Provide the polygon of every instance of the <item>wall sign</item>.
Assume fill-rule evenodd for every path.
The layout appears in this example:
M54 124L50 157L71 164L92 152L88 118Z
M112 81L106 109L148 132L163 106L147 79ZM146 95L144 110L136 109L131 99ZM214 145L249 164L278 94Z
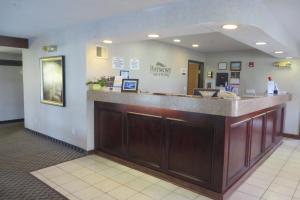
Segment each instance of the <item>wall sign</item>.
M154 65L151 65L150 68L150 72L154 75L152 76L168 77L170 76L171 72L171 68L168 67L164 64L160 62L158 62Z
M112 60L112 68L115 69L123 69L124 67L124 58L120 57L113 57Z
M249 68L254 68L255 66L254 62L249 62L249 66L248 64Z
M130 59L129 64L130 71L131 70L139 70L140 68L140 60L138 59L132 59L134 58Z

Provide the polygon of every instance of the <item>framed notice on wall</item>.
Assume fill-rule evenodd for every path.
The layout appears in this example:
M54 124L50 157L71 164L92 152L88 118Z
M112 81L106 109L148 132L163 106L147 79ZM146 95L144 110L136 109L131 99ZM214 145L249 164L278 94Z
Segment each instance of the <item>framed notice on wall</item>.
M230 63L230 70L233 71L241 71L242 66L242 62L238 61L234 61Z
M227 63L225 62L220 62L218 65L218 70L227 70Z

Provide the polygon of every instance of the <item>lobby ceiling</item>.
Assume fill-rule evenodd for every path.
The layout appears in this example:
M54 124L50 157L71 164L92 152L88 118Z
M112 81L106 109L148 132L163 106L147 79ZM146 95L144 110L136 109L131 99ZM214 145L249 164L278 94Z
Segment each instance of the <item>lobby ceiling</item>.
M292 36L296 38L300 45L300 11L299 13L300 5L300 1L298 0L264 0L267 7L271 10L273 14L275 19L279 21L282 24L283 28L287 30Z
M177 37L166 38L160 39L160 41L168 43L174 45L194 50L204 53L220 52L229 51L253 50L254 48L233 39L221 33L217 32L212 32L210 33L205 33L194 35L177 36ZM177 39L182 40L179 42L175 42L172 40ZM192 47L193 44L197 44L200 46L198 47Z
M48 31L50 30L63 28L74 25L91 22L132 12L139 11L175 1L175 0L118 0L41 0L26 0L22 1L18 0L1 0L0 5L0 35L12 36L29 38Z
M4 0L0 2L0 35L4 35L31 38L51 32L55 35L57 30L64 31L69 31L68 34L72 34L80 32L87 40L101 41L105 39L111 39L115 42L142 40L147 39L147 34L155 32L161 35L161 38L170 38L179 35L195 35L203 33L211 33L218 32L223 34L234 40L237 46L242 46L237 41L250 47L258 49L266 53L279 58L292 57L300 57L300 15L298 11L300 4L300 0L232 0L228 1L214 0L148 0L146 1L136 0L46 0L42 1L38 0L28 0L24 1L16 0ZM239 25L238 31L226 31L222 30L221 26L227 23L233 23ZM269 45L261 46L256 46L255 42L265 41ZM280 50L285 52L279 56L273 53Z

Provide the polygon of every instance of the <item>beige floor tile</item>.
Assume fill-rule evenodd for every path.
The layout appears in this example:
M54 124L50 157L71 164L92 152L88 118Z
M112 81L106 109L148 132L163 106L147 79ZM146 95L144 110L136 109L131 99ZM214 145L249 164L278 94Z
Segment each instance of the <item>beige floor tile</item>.
M115 168L125 172L130 170L132 169L128 167L123 165L119 165L115 166Z
M60 176L66 173L66 172L62 170L55 166L51 166L53 167L49 167L44 169L39 170L38 172L42 174L44 177L49 179L52 178L59 176Z
M70 200L80 200L78 198L73 195L69 194L71 195L67 195L66 198Z
M69 174L65 174L57 177L53 177L55 178L50 179L51 181L58 185L62 185L79 179L77 178L76 177Z
M130 174L126 173L121 173L123 174L119 174L115 176L111 177L112 180L121 184L125 184L129 182L135 180L133 179L137 179L138 178Z
M230 196L228 200L258 200L260 199L254 196L250 195L237 191L235 192Z
M155 185L152 185L148 187L143 190L142 189L142 193L156 200L161 199L171 193L172 192L158 185L154 184Z
M90 200L94 198L102 196L104 193L101 191L93 187L89 187L89 188L84 189L74 193L72 194L75 196L79 199L84 200Z
M86 157L82 157L84 158L81 158L74 160L75 163L81 165L83 167L85 167L91 165L97 164L98 163L94 160L90 159Z
M166 181L162 180L156 183L156 184L168 190L173 191L177 189L178 189L178 185L177 187L176 185Z
M214 200L212 199L201 195L194 200Z
M161 181L161 180L153 176L146 174L140 177L140 178L148 181L153 183L157 183L157 182Z
M293 174L287 171L280 171L280 172L277 177L280 178L285 178L290 180L299 181L300 180L300 176L296 176Z
M143 179L136 179L134 180L133 180L127 183L126 186L137 191L141 191L147 187L153 184L152 182L147 181Z
M298 190L300 189L296 190L293 196L293 197L298 198L300 198L300 190Z
M294 192L295 192L295 188L291 188L287 187L277 184L272 183L270 187L269 186L268 190L274 192L287 196L293 196Z
M82 178L91 174L95 173L95 172L91 170L86 168L82 168L82 169L77 170L71 173L72 175L78 177L78 178Z
M290 200L293 198L290 196L286 196L275 192L269 191L267 191L261 199L266 200Z
M68 161L70 162L62 163L56 166L63 170L67 172L72 173L74 171L78 170L82 168L82 166L73 161Z
M141 193L139 193L129 198L128 200L154 200L148 196L145 195Z
M258 198L262 196L266 190L267 189L263 189L259 187L249 184L245 183L243 183L238 189L238 191L254 196L258 197Z
M99 172L110 168L110 167L106 165L101 163L97 163L97 164L86 166L86 168L87 168L94 171L95 172Z
M33 172L30 173L37 178L42 181L48 179L42 175L42 174L37 171Z
M190 200L190 199L182 195L172 192L171 193L167 195L167 196L162 199L163 200Z
M117 200L111 196L107 194L101 194L103 195L94 198L91 200Z
M275 168L265 167L259 167L257 170L257 172L260 172L265 174L269 174L271 176L275 176L279 173L279 169L277 170L273 169Z
M98 188L99 189L104 192L108 192L116 188L121 186L120 184L109 179L107 179L103 181L94 185L94 187Z
M102 162L108 166L113 167L115 167L121 165L116 162L108 160L105 161Z
M264 173L259 171L255 171L251 176L252 177L266 181L270 181L271 182L275 179L276 175L272 175Z
M89 186L88 184L80 180L78 180L65 184L61 185L61 187L67 191L67 192L72 193L88 188Z
M129 169L131 170L127 171L128 173L137 177L140 177L145 175L146 174L142 172L134 169Z
M66 191L66 190L59 186L56 186L52 188L54 189L59 193L65 196L71 195L70 194L70 193Z
M87 183L91 185L94 185L105 180L106 178L107 180L107 178L101 175L96 173L91 173L93 174L90 174L81 178L80 179Z
M129 188L125 186L121 186L119 187L118 187L108 193L110 195L115 198L119 200L124 200L137 194L138 192Z
M178 194L180 194L190 199L194 199L200 195L192 191L182 188L179 188L174 191L174 192Z
M252 176L248 178L245 183L253 185L261 188L265 190L271 185L272 181L272 180L270 181L259 179L255 177L252 177Z
M99 174L104 176L110 178L119 174L120 174L124 172L120 170L115 168L111 168L98 172Z
M273 182L273 184L281 185L287 187L294 189L297 187L298 183L298 181L291 179L280 177L276 177Z

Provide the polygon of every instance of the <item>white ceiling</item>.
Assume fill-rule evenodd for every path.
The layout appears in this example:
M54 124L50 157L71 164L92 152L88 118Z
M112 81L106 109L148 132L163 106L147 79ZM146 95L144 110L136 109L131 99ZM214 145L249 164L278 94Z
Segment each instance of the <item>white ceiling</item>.
M160 41L172 44L178 46L191 49L196 50L203 53L222 52L227 51L237 51L254 49L254 48L233 39L221 33L217 32L213 32L211 33L206 33L194 35L178 36L180 37L165 38L158 40ZM176 38L181 40L181 43L176 43L172 41ZM194 48L193 49L192 44L199 44L199 48Z
M275 19L279 21L288 32L300 43L300 0L264 0L266 5L271 11L273 14Z
M214 0L101 0L0 0L0 35L5 35L30 38L49 31L58 29L73 30L71 26L78 25L89 24L90 30L94 32L90 34L93 38L114 37L111 39L117 40L121 37L134 40L145 39L145 35L149 32L155 31L168 38L176 33L180 35L189 34L196 34L203 33L205 29L209 29L209 32L222 32L224 35L215 34L213 39L208 35L208 39L202 40L200 45L199 50L204 52L230 50L242 50L251 46L272 55L274 50L283 50L287 52L279 57L289 56L300 57L300 15L298 11L300 7L300 0L232 0L228 1ZM240 25L239 29L235 31L225 32L220 28L223 23L236 23ZM269 43L264 47L259 47L255 45L255 41L259 41L264 40ZM79 29L74 30L82 30L82 26L77 26ZM226 38L223 36L226 35L232 39Z
M32 37L50 30L61 28L68 26L90 22L99 20L108 17L115 16L135 11L139 11L156 6L175 1L176 0L22 0L0 0L0 35L4 35L22 37Z

